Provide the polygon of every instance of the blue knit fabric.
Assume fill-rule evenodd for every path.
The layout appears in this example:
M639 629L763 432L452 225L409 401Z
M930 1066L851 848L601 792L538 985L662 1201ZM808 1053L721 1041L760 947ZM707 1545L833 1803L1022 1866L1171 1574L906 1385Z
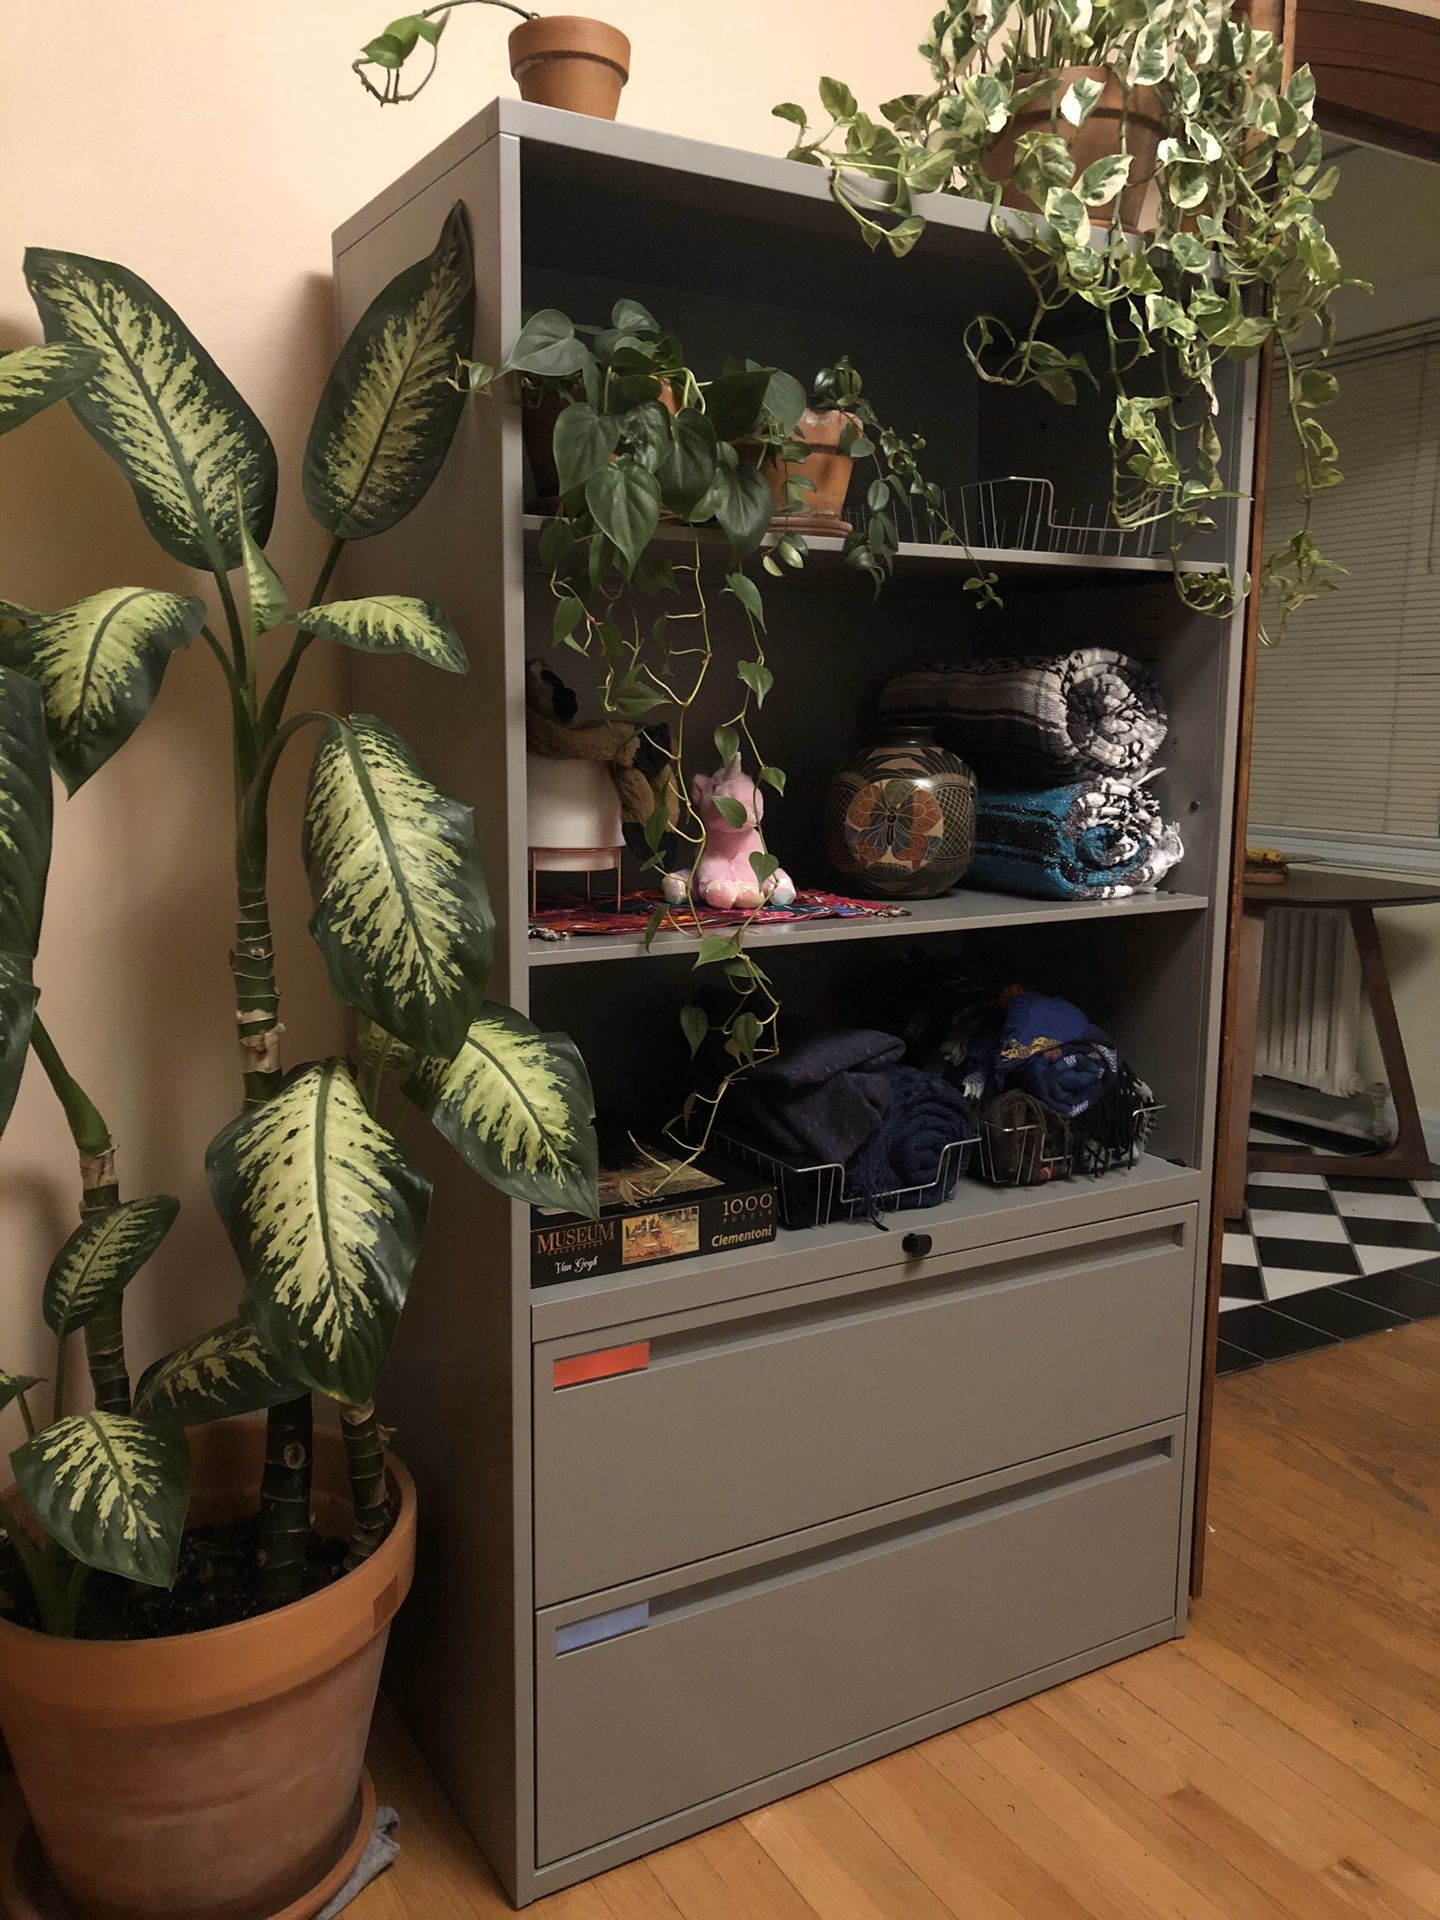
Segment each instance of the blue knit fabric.
M968 886L1043 898L1096 899L1119 897L1153 889L1184 854L1177 830L1166 825L1145 788L1133 781L1114 778L1030 791L982 789L978 795L975 853L965 879Z

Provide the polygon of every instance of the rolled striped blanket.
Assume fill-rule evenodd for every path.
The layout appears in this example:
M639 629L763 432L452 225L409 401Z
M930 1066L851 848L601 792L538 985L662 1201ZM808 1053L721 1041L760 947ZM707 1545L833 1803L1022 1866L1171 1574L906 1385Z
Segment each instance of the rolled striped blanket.
M1178 828L1165 822L1142 782L1124 778L1105 778L1039 790L978 791L975 852L964 885L1036 897L1064 899L1110 899L1152 890L1184 855Z
M1087 646L1059 656L991 659L959 665L946 664L898 676L887 684L879 700L882 718L928 729L985 777L1009 785L1047 785L1091 775L1139 775L1151 765L1167 733L1167 713L1150 671L1137 661L1110 649Z

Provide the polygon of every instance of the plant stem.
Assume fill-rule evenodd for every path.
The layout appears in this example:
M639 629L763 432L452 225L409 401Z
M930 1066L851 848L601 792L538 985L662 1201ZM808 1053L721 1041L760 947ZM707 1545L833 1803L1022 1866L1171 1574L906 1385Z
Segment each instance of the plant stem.
M267 1420L267 1444L260 1503L261 1540L257 1553L260 1595L271 1606L284 1604L298 1597L310 1524L310 1489L313 1458L313 1403L308 1394L271 1409Z
M260 713L259 730L262 743L274 735L280 725L299 664L311 642L312 635L299 632L292 643L291 651L267 693ZM324 596L346 543L338 536L331 543L307 602L310 607L318 604Z
M67 1069L44 1023L36 1017L30 1042L62 1107L79 1157L82 1218L117 1207L120 1197L112 1136L101 1114ZM101 1411L128 1414L132 1404L123 1333L123 1298L116 1298L95 1315L83 1332L96 1407Z
M362 1405L342 1408L342 1423L354 1515L353 1532L346 1566L354 1567L370 1556L387 1536L391 1524L385 1482L384 1437L371 1400Z

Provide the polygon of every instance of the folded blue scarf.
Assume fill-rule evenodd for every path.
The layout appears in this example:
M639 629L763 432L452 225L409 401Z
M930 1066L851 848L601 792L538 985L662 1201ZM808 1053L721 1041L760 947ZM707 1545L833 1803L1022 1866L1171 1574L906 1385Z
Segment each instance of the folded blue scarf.
M973 1110L958 1091L938 1075L902 1065L887 1068L893 1093L887 1114L871 1137L858 1149L846 1168L847 1198L872 1198L914 1188L931 1188L937 1180L946 1147L975 1139L978 1128ZM946 1189L899 1201L899 1205L933 1204L948 1198L955 1180L947 1178ZM965 1170L970 1148L952 1156L947 1172L957 1178Z
M1110 1037L1092 1025L1080 1009L1065 1000L1016 988L1003 995L1004 1021L995 1058L994 1078L998 1088L1019 1088L1059 1115L1070 1119L1088 1110L1115 1085L1119 1070L1118 1054Z

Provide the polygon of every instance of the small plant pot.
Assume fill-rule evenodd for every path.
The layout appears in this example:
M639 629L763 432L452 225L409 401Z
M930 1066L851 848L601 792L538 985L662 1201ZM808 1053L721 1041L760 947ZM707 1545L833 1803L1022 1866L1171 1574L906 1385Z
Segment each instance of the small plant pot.
M0 1872L12 1908L79 1920L309 1920L337 1891L365 1840L363 1760L390 1624L409 1587L414 1561L415 1495L408 1473L393 1460L387 1469L396 1523L376 1554L333 1585L285 1608L221 1628L147 1641L63 1641L0 1621L0 1720L32 1826ZM192 1431L192 1523L223 1523L252 1512L266 1444L263 1420L220 1422ZM322 1534L344 1534L350 1513L343 1442L329 1430L316 1432L315 1522Z
M1156 168L1159 145L1165 130L1155 89L1144 87L1131 88L1128 95L1112 69L1101 66L1075 66L1059 70L1051 94L1036 99L1016 114L986 159L986 172L993 181L1008 181L1014 169L1019 140L1027 134L1054 131L1069 147L1077 173L1101 159L1128 152L1132 159L1130 178L1119 197L1121 222L1132 230L1140 229ZM1083 78L1099 81L1103 88L1099 101L1083 125L1076 128L1059 113L1059 102L1074 81ZM1001 197L1004 204L1035 212L1034 202L1008 183ZM1090 208L1092 218L1103 221L1111 217L1114 200ZM1022 74L1017 81L1017 92L1036 78Z
M605 23L583 16L541 16L516 26L508 39L511 70L524 100L602 119L615 120L622 91L629 78L631 47L627 36Z
M860 424L853 416L836 410L820 412L807 408L792 431L792 438L804 443L808 452L803 460L786 460L767 450L760 467L770 485L777 509L771 525L778 530L845 536L853 529L842 516L854 468L854 457L839 446L847 426L860 433ZM810 481L813 491L805 493L803 505L791 506L787 503L787 481L798 476Z
M525 405L522 409L522 440L530 470L531 486L528 504L533 510L551 512L558 503L558 474L553 447L554 431L565 404L557 393L545 391L537 405ZM670 379L660 378L658 401L672 416L679 411L679 398ZM576 398L583 398L581 391L576 388Z

